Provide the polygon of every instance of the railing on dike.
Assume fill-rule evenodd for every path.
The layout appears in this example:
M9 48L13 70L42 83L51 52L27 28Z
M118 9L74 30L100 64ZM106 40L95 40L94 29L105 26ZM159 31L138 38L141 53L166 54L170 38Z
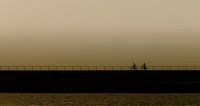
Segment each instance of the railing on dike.
M185 71L188 70L200 70L200 66L147 66L145 69L141 66L137 66L133 68L132 66L0 66L0 70L3 71L138 71L142 70L151 71L159 71L157 70L163 71L178 70L182 71L181 70Z

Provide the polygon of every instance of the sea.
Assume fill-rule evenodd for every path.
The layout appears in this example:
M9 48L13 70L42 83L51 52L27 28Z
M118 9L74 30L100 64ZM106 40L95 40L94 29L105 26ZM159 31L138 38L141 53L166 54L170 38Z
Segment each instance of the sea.
M200 106L200 93L155 93L104 93L0 93L0 106Z

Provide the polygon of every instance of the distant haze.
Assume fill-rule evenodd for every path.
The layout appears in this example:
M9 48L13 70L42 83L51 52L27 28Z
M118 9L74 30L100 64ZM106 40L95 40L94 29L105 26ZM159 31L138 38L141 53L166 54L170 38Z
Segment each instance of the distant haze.
M200 65L200 0L0 0L0 65L129 65L133 62L141 65L144 61L151 65Z

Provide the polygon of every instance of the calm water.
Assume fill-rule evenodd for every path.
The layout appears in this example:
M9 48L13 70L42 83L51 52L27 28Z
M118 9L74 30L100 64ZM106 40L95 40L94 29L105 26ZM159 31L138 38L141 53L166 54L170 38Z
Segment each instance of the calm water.
M0 105L5 106L17 105L21 106L25 106L29 105L34 106L81 106L130 106L135 105L139 106L148 105L165 105L169 106L174 105L184 105L195 106L200 105L200 94L132 94L120 93L112 94L114 93L96 94L92 94L84 93L86 94L74 93L57 94L43 93L39 94L9 93L1 93L0 96Z

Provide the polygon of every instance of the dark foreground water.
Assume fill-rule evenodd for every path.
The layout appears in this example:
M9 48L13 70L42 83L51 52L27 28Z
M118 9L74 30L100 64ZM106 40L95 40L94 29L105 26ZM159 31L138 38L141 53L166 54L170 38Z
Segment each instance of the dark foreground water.
M86 93L68 93L60 94L42 93L38 94L38 93L34 94L16 93L1 93L0 96L0 106L11 106L15 105L22 106L69 106L131 106L135 105L137 106L150 105L154 106L155 105L159 105L172 106L176 105L199 106L200 104L200 94L137 94L117 93L106 93L100 94L94 93L90 94Z

